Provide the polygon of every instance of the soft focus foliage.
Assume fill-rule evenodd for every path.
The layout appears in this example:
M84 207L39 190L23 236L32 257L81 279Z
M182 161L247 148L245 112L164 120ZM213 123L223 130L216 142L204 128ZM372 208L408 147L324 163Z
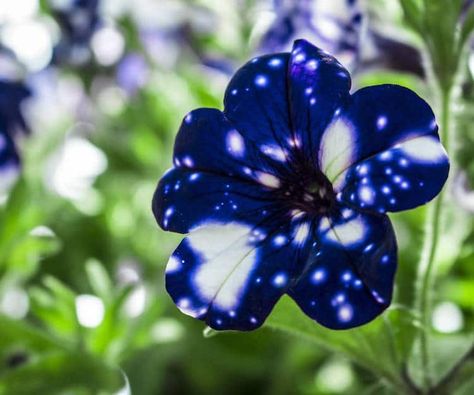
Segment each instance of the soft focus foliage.
M291 6L292 0L101 0L97 1L17 0L0 3L0 126L18 151L22 166L13 183L0 190L0 394L86 394L90 393L177 394L302 394L414 393L423 382L419 340L420 330L429 335L431 377L439 393L473 393L473 351L453 373L457 361L472 348L474 326L474 164L474 64L470 40L474 18L471 3L458 0L390 0L348 1L361 8L360 35L353 64L353 90L373 84L392 83L406 86L428 100L439 120L441 111L438 88L452 91L450 145L453 168L446 188L436 265L431 326L422 324L415 303L417 299L417 265L424 236L425 207L391 216L399 244L399 265L392 308L369 325L349 331L331 331L315 324L285 298L278 304L263 328L251 333L215 333L180 313L164 290L164 266L181 237L159 230L151 212L151 199L158 179L171 164L173 142L183 116L197 106L222 108L221 98L232 73L247 60L272 45L268 32ZM442 381L446 374L455 375L457 384ZM297 37L284 37L279 49ZM0 156L0 178L6 174ZM14 85L19 94L4 93Z

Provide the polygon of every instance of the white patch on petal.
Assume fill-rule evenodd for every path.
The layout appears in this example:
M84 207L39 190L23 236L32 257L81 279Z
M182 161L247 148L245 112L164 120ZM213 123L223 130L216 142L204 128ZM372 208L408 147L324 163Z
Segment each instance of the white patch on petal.
M333 228L328 232L326 236L330 241L348 246L358 243L364 239L366 231L365 225L361 218L357 218L343 224L333 226Z
M256 172L257 180L262 184L267 187L272 188L278 188L280 185L280 181L278 178L271 174L264 172Z
M322 234L323 233L329 230L331 226L330 222L329 221L328 217L323 217L320 222L319 225L319 230Z
M447 154L440 142L436 138L429 136L423 136L413 139L409 140L398 145L395 147L400 149L411 159L418 162L440 162L446 160Z
M293 241L298 244L303 244L307 239L309 234L310 228L310 227L309 223L305 222L296 227L296 228Z
M349 322L353 317L353 309L349 304L345 304L341 306L340 306L338 310L338 317L341 322Z
M374 203L375 198L375 194L372 188L367 186L361 186L358 191L359 198L362 202L370 205Z
M261 152L268 156L277 161L284 162L286 161L286 155L284 151L278 146L272 145L262 145L260 148Z
M245 149L245 145L244 141L242 137L237 131L233 130L232 130L227 133L226 138L226 148L228 152L234 156L238 157L242 157L244 155Z
M187 238L188 243L192 250L201 258L202 262L195 271L193 278L193 282L202 298L224 310L235 309L238 305L248 279L256 263L256 248L248 243L251 228L245 225L232 223L223 225L218 224L206 225L190 233Z
M355 146L355 139L354 132L350 124L341 118L338 118L332 122L325 131L321 140L319 156L319 165L326 177L332 182L346 169L352 164Z
M166 274L172 273L176 272L180 270L182 266L181 261L174 256L171 256L166 267Z

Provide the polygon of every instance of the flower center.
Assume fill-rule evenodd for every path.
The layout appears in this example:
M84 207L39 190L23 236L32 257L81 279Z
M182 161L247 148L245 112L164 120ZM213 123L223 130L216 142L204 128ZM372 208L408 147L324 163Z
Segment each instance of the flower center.
M286 206L289 206L291 210L299 210L311 215L321 215L330 211L334 208L336 201L336 196L331 183L325 175L320 171L310 167L306 167L296 172L289 178L287 182L283 182L280 189L281 193L281 200L283 200Z

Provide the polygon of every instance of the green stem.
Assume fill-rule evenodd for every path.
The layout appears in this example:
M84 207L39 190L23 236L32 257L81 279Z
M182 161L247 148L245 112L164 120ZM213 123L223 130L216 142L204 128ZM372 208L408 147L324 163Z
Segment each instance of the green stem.
M433 204L429 206L425 222L425 236L423 244L423 249L418 268L419 290L420 297L418 306L422 327L420 338L422 371L424 388L427 389L431 387L431 381L429 361L430 360L429 349L429 342L431 303L431 295L434 264L440 236L440 224L442 216L442 206L444 193L442 191ZM450 111L451 89L441 91L441 106L440 129L441 139L445 148L448 152L449 146L449 137Z

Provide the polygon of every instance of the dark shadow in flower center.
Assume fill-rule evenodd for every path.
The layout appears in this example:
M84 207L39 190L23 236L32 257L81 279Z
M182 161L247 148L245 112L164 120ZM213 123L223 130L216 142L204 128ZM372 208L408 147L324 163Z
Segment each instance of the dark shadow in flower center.
M313 216L318 216L327 214L336 208L336 195L332 185L328 178L319 170L307 165L308 166L301 166L282 182L278 192L278 199L290 210L298 210Z

